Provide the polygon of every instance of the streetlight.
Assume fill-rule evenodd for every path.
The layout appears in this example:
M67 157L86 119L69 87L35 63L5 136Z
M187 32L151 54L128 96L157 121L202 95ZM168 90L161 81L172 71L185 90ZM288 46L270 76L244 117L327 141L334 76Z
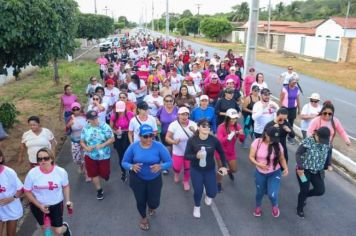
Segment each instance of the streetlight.
M169 34L169 9L168 11L169 7L168 0L166 0L166 40L168 40Z

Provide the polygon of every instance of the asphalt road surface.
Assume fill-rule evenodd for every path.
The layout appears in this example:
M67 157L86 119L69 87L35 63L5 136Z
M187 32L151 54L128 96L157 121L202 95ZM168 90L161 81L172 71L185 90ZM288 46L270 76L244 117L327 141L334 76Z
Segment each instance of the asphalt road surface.
M290 161L289 165L290 175L282 179L280 198L280 206L281 214L279 218L272 218L270 203L266 195L263 204L263 216L256 219L252 214L255 202L254 167L248 162L248 149L241 149L239 144L237 145L238 155L238 171L233 182L226 177L223 182L224 192L219 194L215 199L212 207L205 206L202 201L201 219L196 219L192 217L193 203L193 191L184 192L182 185L174 183L172 172L167 176L163 176L164 182L160 206L156 215L150 219L152 229L145 233L138 228L139 216L137 211L133 194L127 183L121 183L120 178L120 171L118 167L118 158L114 150L111 165L112 174L110 180L104 184L105 199L101 201L96 200L96 193L91 183L85 183L83 178L78 175L76 168L72 162L70 152L70 145L67 139L59 156L59 165L63 167L68 171L72 192L72 200L75 205L73 217L68 218L65 213L65 218L70 224L74 236L101 236L118 235L123 236L152 235L172 236L203 235L211 236L220 235L244 235L255 236L272 235L277 236L291 235L355 235L356 229L355 213L356 209L356 187L334 172L327 172L326 177L326 194L321 197L309 198L305 210L306 217L302 219L296 215L297 194L299 190L295 174L293 170L295 165L294 154L297 146L289 146ZM19 233L20 236L40 236L41 232L30 213L25 219Z

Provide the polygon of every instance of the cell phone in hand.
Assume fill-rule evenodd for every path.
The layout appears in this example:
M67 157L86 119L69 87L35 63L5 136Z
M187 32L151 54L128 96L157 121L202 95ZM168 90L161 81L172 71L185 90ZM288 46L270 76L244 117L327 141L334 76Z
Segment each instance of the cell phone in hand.
M218 170L217 173L222 176L224 175L222 171L220 170Z
M299 176L300 179L302 183L304 183L308 181L305 175L301 175L303 176Z

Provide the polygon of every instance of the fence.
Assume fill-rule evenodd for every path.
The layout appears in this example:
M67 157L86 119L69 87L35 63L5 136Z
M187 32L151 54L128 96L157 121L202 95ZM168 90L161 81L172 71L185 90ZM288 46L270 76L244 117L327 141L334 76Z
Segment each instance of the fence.
M340 60L341 62L345 62L356 63L356 38L341 38L340 56Z

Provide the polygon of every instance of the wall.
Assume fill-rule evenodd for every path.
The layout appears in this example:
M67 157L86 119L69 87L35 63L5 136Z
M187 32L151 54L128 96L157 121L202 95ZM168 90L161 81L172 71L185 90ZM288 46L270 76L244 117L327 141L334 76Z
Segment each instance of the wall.
M320 37L318 36L325 37L330 36L331 38L342 37L343 37L343 30L341 26L335 23L337 22L333 21L335 20L329 19L322 24L316 28L316 31L315 36Z
M223 40L225 40L229 42L238 43L243 43L243 45L246 41L245 37L245 32L243 31L232 31L231 33L223 37Z
M285 36L284 49L285 51L299 54L300 52L301 43L301 39L303 35L296 35L288 34Z
M356 29L346 29L346 32L345 37L352 38L356 38Z
M305 38L305 42L304 55L305 55L313 57L323 58L325 53L326 42L325 38L318 37L306 36Z
M356 38L341 38L340 55L340 60L341 62L345 62L356 63Z
M7 69L7 76L3 74L0 74L0 86L1 86L6 83L14 79L13 74L13 68L11 67Z

